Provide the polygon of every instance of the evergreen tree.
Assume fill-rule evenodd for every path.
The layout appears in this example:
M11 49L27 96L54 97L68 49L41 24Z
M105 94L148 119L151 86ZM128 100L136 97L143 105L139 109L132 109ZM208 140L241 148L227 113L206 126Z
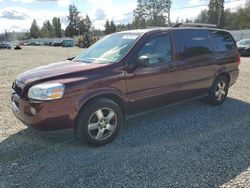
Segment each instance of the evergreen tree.
M202 10L195 20L194 22L197 23L208 23L208 12L205 8L205 10Z
M61 25L60 18L55 17L52 19L52 23L53 33L54 37L61 38L62 36Z
M146 8L144 4L142 3L145 1L141 0L137 0L137 6L135 10L134 11L134 17L133 24L134 28L138 29L139 28L144 28L146 27L146 23L145 19L146 15L146 10L145 10Z
M111 27L109 21L110 20L106 20L105 26L103 27L105 27L105 31L104 31L106 35L111 33Z
M4 41L9 41L10 39L10 35L7 30L5 30L4 37Z
M79 34L80 31L79 28L80 21L79 12L77 8L74 4L71 4L69 7L69 14L68 19L69 23L65 30L65 35L69 37L72 37Z
M45 23L46 27L48 31L49 38L53 38L54 36L53 29L52 25L48 19Z
M213 24L215 24L219 26L223 26L224 24L225 19L224 16L224 0L210 0L208 7L208 23Z
M86 28L89 32L92 26L92 23L88 15L87 14L85 20Z
M111 20L110 23L110 33L112 33L116 32L116 26L113 20Z
M34 19L31 26L30 31L30 36L33 38L38 38L39 36L40 31L38 26L36 20Z
M250 0L248 3L247 1L245 8L241 8L237 11L237 15L236 13L234 24L235 23L238 25L239 29L249 29L250 27Z
M116 26L113 20L112 19L109 23L109 20L106 20L105 26L103 27L105 27L105 31L104 31L106 35L109 34L116 32Z
M43 23L43 25L40 31L40 36L43 38L49 38L49 30L48 32L46 21Z
M142 28L146 26L166 26L166 23L170 21L168 20L170 19L166 20L168 17L171 5L171 0L137 0L137 6L135 10L134 9L134 13L135 19L134 17L133 25L137 28Z

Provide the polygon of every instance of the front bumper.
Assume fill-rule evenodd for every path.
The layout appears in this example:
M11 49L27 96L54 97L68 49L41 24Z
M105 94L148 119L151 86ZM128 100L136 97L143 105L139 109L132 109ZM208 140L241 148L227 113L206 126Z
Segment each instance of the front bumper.
M46 130L57 130L62 129L73 128L77 110L72 106L72 102L68 99L62 99L51 101L38 101L26 100L22 99L16 94L11 94L11 105L15 116L26 125L34 127L39 129Z

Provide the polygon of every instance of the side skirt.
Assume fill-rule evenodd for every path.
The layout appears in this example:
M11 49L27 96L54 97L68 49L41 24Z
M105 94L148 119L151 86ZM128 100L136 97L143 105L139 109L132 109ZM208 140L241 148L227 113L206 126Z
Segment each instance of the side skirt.
M167 105L157 108L154 108L154 109L139 113L131 115L126 115L125 117L125 121L128 121L126 120L132 119L136 117L144 115L150 113L166 109L173 106L181 104L192 101L199 99L204 98L208 96L208 94L206 94L196 97L185 100L175 103L174 103Z

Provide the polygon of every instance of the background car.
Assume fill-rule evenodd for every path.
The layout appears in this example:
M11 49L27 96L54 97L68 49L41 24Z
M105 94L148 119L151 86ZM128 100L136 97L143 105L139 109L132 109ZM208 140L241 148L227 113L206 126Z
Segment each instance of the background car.
M7 43L0 43L0 49L11 49L11 45Z
M244 40L239 40L241 41L237 42L237 47L239 52L241 56L250 56L250 39L242 39Z
M52 43L52 46L58 47L59 46L63 46L63 41L56 41Z

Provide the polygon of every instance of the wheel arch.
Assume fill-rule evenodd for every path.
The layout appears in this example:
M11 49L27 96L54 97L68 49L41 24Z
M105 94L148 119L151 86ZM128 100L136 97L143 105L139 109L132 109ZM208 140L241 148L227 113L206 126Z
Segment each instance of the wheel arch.
M81 110L84 110L84 107L93 101L99 98L103 98L108 99L116 103L121 109L124 119L125 121L125 109L124 104L125 102L119 94L113 91L108 91L110 92L104 91L106 92L99 92L99 94L89 94L88 97L84 97L78 105L78 110L76 114L74 125L74 127L75 127L78 117L79 114Z
M217 77L221 76L225 77L228 81L229 84L231 80L231 77L229 73L227 72L221 72L223 73L219 73L216 78L219 78Z

